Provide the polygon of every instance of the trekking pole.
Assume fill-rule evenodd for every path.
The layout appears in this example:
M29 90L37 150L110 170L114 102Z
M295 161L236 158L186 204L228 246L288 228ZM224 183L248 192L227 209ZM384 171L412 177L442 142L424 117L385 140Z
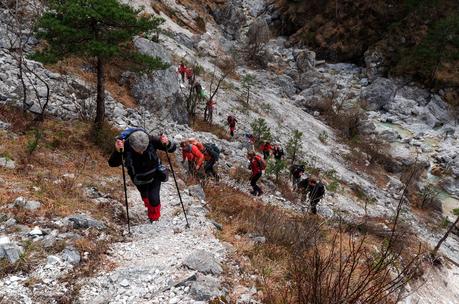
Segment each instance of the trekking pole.
M169 165L170 165L171 170L174 180L177 191L184 215L186 220L186 228L190 228L189 222L188 221L187 216L182 199L175 174L175 172L172 165L169 154L166 146L166 150L165 150Z
M127 190L125 173L124 162L123 150L121 150L122 166L122 171L124 188L125 196L125 202L127 218L128 229L128 233L131 234L130 227L130 222L129 211L127 194Z

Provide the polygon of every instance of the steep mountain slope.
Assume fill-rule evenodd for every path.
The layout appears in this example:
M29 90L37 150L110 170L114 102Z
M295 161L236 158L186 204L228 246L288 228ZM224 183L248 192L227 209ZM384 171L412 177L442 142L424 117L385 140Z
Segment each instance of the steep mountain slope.
M280 0L275 2L275 6L279 13L279 19L273 21L273 28L278 29L281 34L290 36L291 43L300 43L316 50L319 57L337 61L351 61L361 64L365 63L372 77L375 73L383 76L389 74L404 76L408 75L428 85L441 88L455 88L457 94L459 76L457 71L459 46L459 4L455 1L445 0L435 1L296 1ZM456 98L450 97L452 103Z
M165 133L178 140L188 137L197 137L205 142L213 142L223 148L220 168L224 183L248 193L250 186L230 177L231 168L246 166L245 155L249 147L243 134L252 132L250 124L255 118L264 118L278 142L285 146L293 130L297 129L305 134L302 144L311 169L318 169L328 182L331 175L339 182L338 190L330 190L319 206L319 216L335 221L342 220L351 225L360 223L361 218L380 219L383 224L391 220L403 186L400 173L390 174L384 171L365 153L356 155L365 159L361 168L350 160L356 149L341 139L339 132L327 125L320 103L331 96L346 108L353 108L363 99L369 103L371 110L360 127L374 137L385 137L391 143L398 166L408 168L418 160L428 168L435 159L451 158L440 162L439 166L451 166L454 171L445 173L450 199L458 188L455 158L448 153L457 148L458 138L454 134L457 130L446 104L436 95L408 83L382 78L369 84L363 70L353 64L324 64L316 67L314 53L306 49L288 46L284 37L270 40L267 47L267 69L256 68L242 61L236 69L237 75L252 74L256 79L250 104L246 106L241 97L244 93L237 77L225 79L222 88L216 96L217 106L215 121L217 125L224 126L228 114L235 114L239 121L236 139L231 141L206 132L197 132L185 125L179 124L188 116L178 96L187 96L189 87L179 85L174 67L148 75L124 75L120 82L130 83L132 92L140 105L131 109L109 96L107 102L108 118L117 127L142 126L154 133ZM179 288L156 293L173 281L188 278L192 273L180 264L190 252L189 247L205 248L223 257L225 250L212 234L212 225L206 218L201 201L186 196L192 216L192 230L181 230L177 201L172 184L164 185L165 215L158 225L147 225L141 221L135 224L133 237L111 246L108 261L112 268L91 278L81 278L82 291L77 295L81 302L89 303L110 296L115 303L126 301L154 301L176 303L200 303L197 297L191 298L191 289ZM131 5L144 6L147 13L154 13L155 8L166 20L159 44L140 37L134 43L141 52L152 53L176 65L182 58L191 64L201 65L203 71L199 79L208 90L213 74L221 75L221 60L236 49L243 53L243 35L257 15L264 11L264 1L244 1L225 8L230 18L221 26L208 14L219 15L216 11L202 9L194 11L190 1L163 1L161 7L150 7L148 1L129 1ZM49 80L55 97L51 101L48 112L63 119L75 119L82 104L91 102L90 96L78 93L90 91L90 85L72 75L66 76L51 72L40 64L29 62L39 74ZM441 222L441 214L430 211L426 212L431 221L424 221L423 213L413 206L406 204L402 216L404 222L411 230L409 236L434 245L444 231L433 228ZM17 72L12 56L2 52L0 56L5 72L1 77L7 85L0 86L3 103L20 105L17 79L13 75ZM445 299L456 301L458 297L457 291L437 288L439 277L451 276L452 284L458 284L453 274L455 266L430 277L426 289L414 294L410 300L428 304L435 292L442 293ZM298 212L302 209L295 201L284 198L272 181L265 178L266 195L261 198L262 202ZM20 286L21 294L34 289L26 286L27 275L18 280L11 276L3 280L5 285L13 284L4 292L17 295L14 290ZM458 260L458 238L452 235L441 251L454 261ZM204 32L186 24L196 22L197 17L207 21ZM234 36L234 29L229 22L244 16L239 24L234 24L239 35ZM131 195L132 204L142 212L141 203ZM453 135L443 137L448 130L452 130ZM55 279L43 283L52 286ZM253 11L254 3L262 7ZM139 268L130 269L131 264L135 264ZM448 211L443 216L453 216ZM153 242L159 243L156 250Z

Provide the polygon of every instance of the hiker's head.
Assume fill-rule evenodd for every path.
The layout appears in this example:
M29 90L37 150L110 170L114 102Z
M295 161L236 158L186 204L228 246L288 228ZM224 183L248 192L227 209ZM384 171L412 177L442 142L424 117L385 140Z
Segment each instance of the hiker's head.
M310 178L309 176L308 182L309 186L315 186L317 184L318 178L315 176L311 176Z
M255 157L255 152L248 152L247 154L247 158L250 160Z
M129 137L129 144L130 146L136 153L143 154L147 148L149 144L149 137L147 133L143 131L134 131Z

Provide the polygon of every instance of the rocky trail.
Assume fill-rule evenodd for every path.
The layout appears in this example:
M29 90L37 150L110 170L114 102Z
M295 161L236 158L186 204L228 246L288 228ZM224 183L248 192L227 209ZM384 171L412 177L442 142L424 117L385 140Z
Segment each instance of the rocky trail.
M161 188L162 202L162 215L160 220L151 224L146 222L145 209L136 189L129 188L129 199L132 209L131 214L134 223L131 229L133 235L125 235L125 241L113 244L109 252L108 263L112 265L110 270L99 274L84 284L80 292L78 303L206 303L211 298L223 294L221 285L222 263L225 257L226 248L214 235L215 226L206 217L204 194L200 186L192 186L191 196L188 190L184 191L183 196L184 203L187 207L190 228L185 228L185 221L173 181L169 181Z
M182 59L203 69L198 79L208 92L211 78L222 74L218 61L236 50L242 53L243 37L252 23L259 17L269 22L274 20L270 4L262 0L231 0L222 8L210 8L213 18L205 24L205 32L197 33L192 29L199 12L184 1L167 0L162 4L175 14L159 13L165 19L158 43L142 37L136 37L133 44L141 53L159 57L171 66L167 69L139 75L129 71L122 73L118 84L128 87L137 104L133 107L123 104L107 91L106 102L107 117L112 125L120 129L130 126L139 126L155 133L164 133L177 142L190 137L217 144L222 150L219 165L222 183L247 194L250 190L249 185L230 177L230 170L247 166L246 153L250 149L244 134L252 132L251 122L263 117L274 136L274 140L285 147L294 129L303 132L302 146L308 166L332 177L339 187L329 191L318 207L319 215L330 220L343 219L351 225L363 218L391 219L403 188L401 171L418 162L428 169L426 176L416 183L417 190L428 186L441 190L441 199L436 202L435 221L453 220L452 209L459 207L459 127L455 122L448 106L437 94L402 80L380 77L370 80L366 68L346 63L330 64L316 58L316 54L308 49L289 45L286 37L274 37L266 43L265 68L259 68L240 60L234 72L238 75L254 75L256 80L252 88L250 106L240 98L244 92L239 78L226 78L216 97L217 104L214 125L224 129L229 113L238 117L235 140L228 140L208 132L199 132L187 125L189 119L184 104L189 88L178 81L175 65ZM232 246L219 240L217 230L219 224L207 218L206 198L201 186L183 187L182 194L191 227L187 230L173 179L162 186L162 218L151 224L146 222L145 209L136 189L128 188L132 225L132 235L125 234L110 245L108 252L97 266L100 270L95 276L78 278L74 283L80 288L74 303L205 303L214 296L233 294L238 287L231 287L224 283L228 276L235 275L227 254L233 250ZM31 275L10 275L0 280L0 297L20 303L46 302L68 292L70 286L60 280L88 256L72 247L66 247L62 253L49 255ZM385 186L375 177L356 168L348 158L357 151L339 138L339 132L328 125L323 113L324 99L334 101L333 107L351 111L357 107L366 113L359 127L360 132L372 138L384 138L394 161L389 172L380 172ZM26 60L27 64L52 87L52 97L47 109L48 114L63 120L75 120L90 117L94 101L92 84L75 75L57 73L37 62ZM454 262L441 269L433 268L421 279L408 288L410 295L403 303L459 303L459 267L459 238L451 234L440 251ZM0 104L21 106L15 58L9 53L0 49ZM402 220L422 241L434 246L444 231L428 225L415 209L408 205L403 207ZM16 240L30 238L32 227L21 227L8 238L3 237L3 233L16 225L9 220L1 223L0 248L11 258L19 259L23 248L16 245ZM272 177L264 176L265 195L259 201L301 213L302 209L297 202L289 201L277 189ZM57 227L72 226L69 233L48 229L36 239L42 241L51 235L66 240L91 235L84 230L76 231L67 218L55 220ZM46 90L35 77L31 76L28 90L37 92L38 101L32 103L31 110L40 111ZM150 14L158 13L147 0L123 1ZM243 289L237 303L258 303L252 296L257 290ZM13 170L16 166L13 160L2 156L0 163L1 170ZM121 204L111 198L95 197L94 202ZM371 156L361 153L366 169L371 169ZM8 132L9 124L0 121L0 128ZM33 206L35 201L24 200L23 206ZM352 190L358 188L364 195L363 199ZM102 179L94 182L96 187L106 182ZM46 219L39 219L37 223L45 225ZM28 279L40 280L36 285ZM97 237L105 239L104 232Z

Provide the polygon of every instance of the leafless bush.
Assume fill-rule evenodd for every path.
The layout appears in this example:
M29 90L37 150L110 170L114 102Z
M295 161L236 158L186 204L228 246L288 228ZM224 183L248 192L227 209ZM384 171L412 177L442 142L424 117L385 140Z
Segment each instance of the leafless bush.
M250 60L256 60L260 52L269 40L271 35L267 22L262 18L258 18L251 24L247 33L247 46L246 48L249 61Z
M40 1L24 0L0 0L0 7L5 8L2 12L2 18L0 25L6 29L5 34L3 38L8 44L2 49L14 58L18 71L18 78L21 83L22 89L22 106L24 112L29 111L37 115L37 120L43 120L45 111L49 101L50 92L48 83L41 77L34 72L27 64L25 57L27 51L33 38L32 33L32 29L36 19L40 16L44 9L44 5ZM28 97L28 86L32 86L34 92L39 104L40 111L38 112L32 108L33 104ZM36 78L46 87L46 92L45 96L39 93L32 76ZM42 101L43 96L45 101Z

